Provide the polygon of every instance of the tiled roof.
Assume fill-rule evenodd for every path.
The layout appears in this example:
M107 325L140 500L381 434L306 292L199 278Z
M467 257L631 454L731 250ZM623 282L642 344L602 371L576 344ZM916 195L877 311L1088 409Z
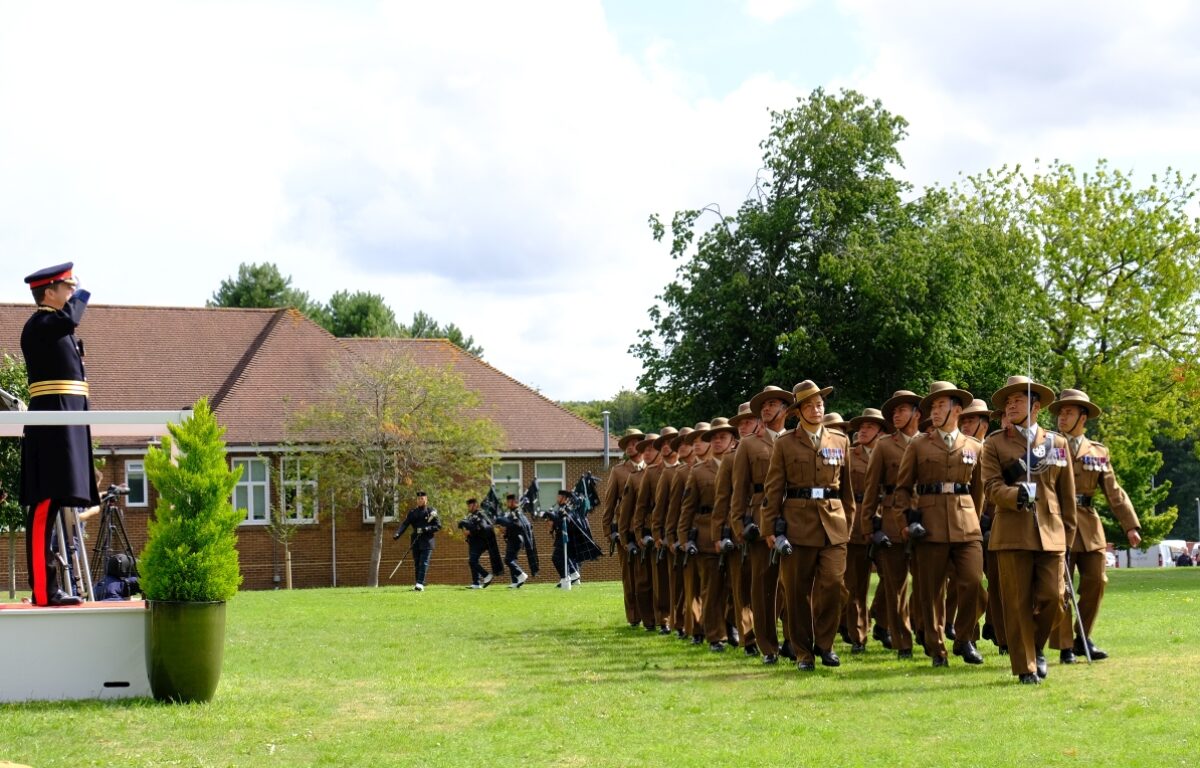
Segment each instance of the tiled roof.
M501 425L507 437L506 452L597 453L603 450L603 431L526 386L442 339L337 339L296 311L282 309L172 308L91 305L76 335L84 341L93 410L155 410L188 407L204 395L210 398L230 444L274 444L286 439L287 411L316 399L335 361L348 355L369 356L376 351L401 351L423 365L452 365L484 400L480 411ZM0 350L20 356L20 332L33 307L28 304L0 304Z

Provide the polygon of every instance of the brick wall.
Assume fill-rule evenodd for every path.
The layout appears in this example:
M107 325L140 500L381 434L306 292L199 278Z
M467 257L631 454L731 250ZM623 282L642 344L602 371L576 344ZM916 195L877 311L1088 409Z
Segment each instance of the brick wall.
M330 510L323 504L316 524L300 526L291 542L293 587L327 587L333 584L335 530L330 518L336 514L336 569L338 586L359 586L367 584L373 525L363 522L360 507ZM238 530L238 547L244 589L270 589L284 584L284 555L282 547L272 540L264 526L244 525ZM439 533L426 582L434 584L470 584L466 544L457 528ZM391 537L398 523L388 522L385 527L379 577L381 584L411 584L414 576L409 558L389 583L388 576L408 546L408 535L395 542ZM605 556L582 567L584 581L616 580L621 577L618 558L608 556L607 537L600 524L601 512L597 508L588 517L595 539ZM147 519L157 500L151 486L148 506L125 509L125 527L135 554L145 546ZM533 520L541 562L541 573L533 582L552 583L558 578L549 560L552 550L548 521ZM603 497L606 474L602 458L565 458L566 479L572 485L584 471L590 471L601 479L600 492ZM29 590L22 532L15 535L18 591ZM101 486L124 481L125 461L108 461ZM0 536L0 570L6 588L8 581L8 536ZM534 476L534 459L521 460L523 486ZM554 498L541 498L541 507L553 506ZM95 537L95 524L89 526L89 537ZM279 500L272 485L272 504ZM528 571L523 554L519 561ZM481 560L487 567L487 555Z

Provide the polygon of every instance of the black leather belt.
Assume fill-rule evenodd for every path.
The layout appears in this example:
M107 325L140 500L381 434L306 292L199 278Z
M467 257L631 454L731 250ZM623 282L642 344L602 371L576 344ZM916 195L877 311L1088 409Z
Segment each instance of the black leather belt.
M856 502L861 503L864 499L864 494L862 493L855 493L854 496Z
M824 487L801 487L797 488L789 488L786 493L786 497L790 499L821 499L834 498L838 495L837 489Z
M714 508L710 506L700 506L697 510L697 514L702 515L711 514Z
M762 493L764 490L764 484L760 483L755 483L751 486L754 493Z
M880 488L882 492L885 496L893 493L895 489L895 485L881 485Z
M970 484L962 483L947 483L919 484L916 487L917 493L926 495L937 494L970 494Z
M1077 494L1075 498L1077 506L1092 508L1093 504L1093 496L1089 495Z

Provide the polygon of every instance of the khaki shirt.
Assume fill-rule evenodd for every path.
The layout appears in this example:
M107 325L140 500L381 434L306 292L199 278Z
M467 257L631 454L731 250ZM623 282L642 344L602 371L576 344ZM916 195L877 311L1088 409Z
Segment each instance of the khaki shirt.
M659 544L669 541L666 532L666 521L670 504L673 482L679 468L686 465L680 463L672 465L663 465L661 474L655 488L655 497L650 525L651 533L655 540Z
M629 459L625 459L610 470L605 486L602 513L602 525L605 536L609 535L612 530L612 526L616 524L621 494L623 493L628 478L637 467L636 463Z
M698 529L697 546L701 552L714 552L711 525L711 516L715 502L716 480L719 464L715 459L710 458L694 465L688 476L681 506L681 510L677 528L678 542L685 543L688 539L689 531L694 528Z
M625 489L622 494L617 522L621 542L627 542L639 535L641 531L635 531L632 526L638 497L645 477L647 473L645 468L639 468L630 475L626 483Z
M731 530L731 539L740 544L742 527L740 520L731 520L732 475L733 475L735 454L727 452L718 460L719 466L715 486L714 507L710 523L711 527L710 534L714 541L720 541L722 537L722 531L727 525Z
M687 480L690 475L692 466L682 461L671 478L670 500L664 527L668 543L673 545L679 543L678 532L678 527Z
M805 430L797 429L778 438L774 445L766 481L762 531L765 536L774 535L776 519L782 517L787 523L786 536L791 543L798 546L816 547L845 544L849 538L848 514L853 515L854 498L847 460L850 446L847 436L834 430L822 430L818 451ZM791 489L821 487L832 489L832 498L817 499L787 498L787 492Z
M1037 497L1033 510L1017 507L1018 486L1005 484L1002 473L1004 468L1016 460L1026 458L1027 440L1017 429L1008 429L989 436L983 447L981 472L987 497L996 505L989 546L990 551L1021 550L1063 552L1074 537L1076 525L1076 509L1074 477L1069 448L1065 438L1053 433L1052 447L1059 458L1045 457L1042 462L1051 462L1043 473L1032 477L1037 486ZM1047 432L1039 426L1031 446L1045 445Z
M766 477L774 444L776 439L768 429L760 436L751 435L741 440L735 453L732 457L731 490L729 513L734 532L740 537L746 518L751 515L763 534L770 533L762 528L762 502L764 498Z
M871 518L878 516L882 518L882 530L894 542L901 541L900 533L907 525L904 515L905 507L899 505L895 490L901 462L908 443L902 434L895 433L878 437L868 464L861 508L864 526L871 526Z
M849 455L850 463L850 475L855 494L853 514L849 517L850 533L850 543L854 544L865 545L869 544L872 531L871 521L862 514L864 494L869 457L866 447L857 444L851 450Z
M636 501L630 528L640 538L651 531L651 520L653 512L658 482L662 474L663 466L658 462L646 468Z

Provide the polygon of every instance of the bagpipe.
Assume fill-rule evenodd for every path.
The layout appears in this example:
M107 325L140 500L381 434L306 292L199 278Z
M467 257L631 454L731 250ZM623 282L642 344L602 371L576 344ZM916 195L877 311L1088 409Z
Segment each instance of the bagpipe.
M557 526L566 525L568 554L575 562L584 562L597 559L603 554L594 539L588 518L588 514L601 503L597 480L591 472L585 472L579 479L571 491L566 492L567 502L560 507L549 509L539 509L534 513L536 517L550 520ZM531 488L536 486L536 480Z

